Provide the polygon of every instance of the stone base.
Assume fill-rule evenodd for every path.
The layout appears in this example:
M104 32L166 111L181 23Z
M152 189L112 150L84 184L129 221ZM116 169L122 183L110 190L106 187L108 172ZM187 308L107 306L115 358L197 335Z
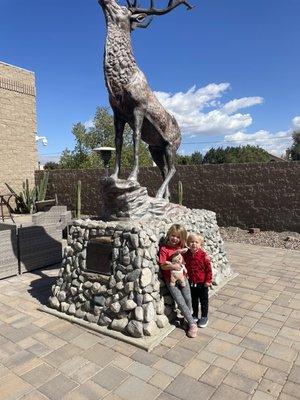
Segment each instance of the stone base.
M96 326L106 327L123 335L141 338L160 336L160 331L166 327L175 316L174 303L161 277L157 259L159 245L170 226L174 223L182 224L189 232L193 231L204 235L204 247L210 256L213 267L213 286L216 287L232 275L231 269L228 263L214 213L210 211L185 209L171 216L157 217L150 220L131 221L107 221L77 220L73 222L58 279L52 288L52 295L49 300L50 307L72 317L87 321ZM103 259L104 253L97 260L97 255L89 253L90 245L96 242L100 244L99 251L103 245L108 260ZM111 248L111 254L107 253L107 242ZM106 271L103 267L105 262L108 267Z

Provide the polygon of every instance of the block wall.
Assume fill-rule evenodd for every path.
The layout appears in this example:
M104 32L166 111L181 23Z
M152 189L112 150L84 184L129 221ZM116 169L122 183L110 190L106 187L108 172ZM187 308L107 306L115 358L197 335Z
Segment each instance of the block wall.
M0 193L8 193L5 182L12 186L16 190L20 189L24 180L28 178L30 185L34 185L34 174L37 164L37 153L35 140L36 124L36 103L35 78L34 73L23 69L0 62Z
M271 162L267 163L176 166L176 174L171 182L171 201L176 203L178 199L178 180L183 182L183 204L188 207L210 210L216 212L218 224L222 226L237 226L242 228L257 227L267 230L284 231L288 230L300 232L300 162ZM53 170L50 174L48 190L48 196L52 198L56 192L60 204L68 205L68 209L74 209L75 199L75 187L78 180L82 181L82 214L99 215L103 201L101 178L103 171L95 170ZM139 180L140 185L147 186L149 195L154 196L162 181L158 169L154 167L140 169ZM37 181L42 176L42 172L36 172Z

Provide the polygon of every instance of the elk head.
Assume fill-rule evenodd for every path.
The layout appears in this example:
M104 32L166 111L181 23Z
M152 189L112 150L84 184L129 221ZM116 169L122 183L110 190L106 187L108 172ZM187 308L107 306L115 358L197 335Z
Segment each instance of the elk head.
M150 0L150 8L140 8L137 3L137 0L126 0L127 7L119 5L116 0L98 0L98 2L102 8L107 19L107 20L111 20L121 26L126 25L122 27L132 30L136 28L147 28L152 20L152 16L156 16L163 15L169 12L178 6L182 4L186 6L188 10L192 9L194 7L189 4L187 0L169 0L168 5L164 8L154 8L154 0Z

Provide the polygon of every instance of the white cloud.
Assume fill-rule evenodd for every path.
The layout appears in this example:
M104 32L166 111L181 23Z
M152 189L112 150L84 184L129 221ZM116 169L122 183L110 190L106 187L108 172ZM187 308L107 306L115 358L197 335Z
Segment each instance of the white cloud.
M300 131L300 116L295 116L297 117L294 117L292 121L293 123L293 129L297 131Z
M235 99L230 101L223 106L222 110L226 113L230 115L238 110L260 104L262 104L264 100L262 97L243 97L245 98Z
M230 83L224 83L216 84L214 83L198 89L194 86L184 93L180 92L174 94L162 92L155 92L160 102L174 115L178 122L183 134L231 134L246 128L252 124L252 118L250 114L236 113L239 109L263 103L262 97L247 97L239 99L235 99L223 105L219 100L230 87ZM213 107L216 109L210 110L204 110Z
M284 131L280 131L273 134L265 130L261 130L250 134L242 132L237 132L231 135L226 135L223 140L230 146L235 146L246 145L248 144L258 146L263 148L270 153L279 156L283 155L288 147L290 147L292 140L291 136L292 134L291 130Z
M154 92L159 100L166 109L175 116L183 134L189 134L191 138L200 135L224 135L224 142L218 145L225 146L227 145L234 146L250 144L259 146L271 153L279 156L285 153L285 150L292 144L292 129L273 133L266 130L260 130L254 133L247 133L243 131L252 124L252 118L250 114L241 112L242 109L262 104L264 99L258 96L238 98L222 104L221 98L230 87L230 83L223 83L217 84L213 83L197 90L195 85L186 92L179 92L174 94L162 92ZM292 121L293 130L300 130L300 116L295 116Z

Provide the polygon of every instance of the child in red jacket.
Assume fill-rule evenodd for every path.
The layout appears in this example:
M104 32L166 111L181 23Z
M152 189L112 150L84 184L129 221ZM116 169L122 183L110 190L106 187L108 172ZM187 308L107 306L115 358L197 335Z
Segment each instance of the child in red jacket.
M193 312L193 316L198 323L198 327L205 328L208 323L208 294L209 288L212 282L212 270L210 260L207 254L202 248L204 240L202 236L195 233L190 233L187 239L187 245L189 249L184 255L189 280L191 288L191 292ZM201 307L201 317L198 321L199 311L199 300Z

